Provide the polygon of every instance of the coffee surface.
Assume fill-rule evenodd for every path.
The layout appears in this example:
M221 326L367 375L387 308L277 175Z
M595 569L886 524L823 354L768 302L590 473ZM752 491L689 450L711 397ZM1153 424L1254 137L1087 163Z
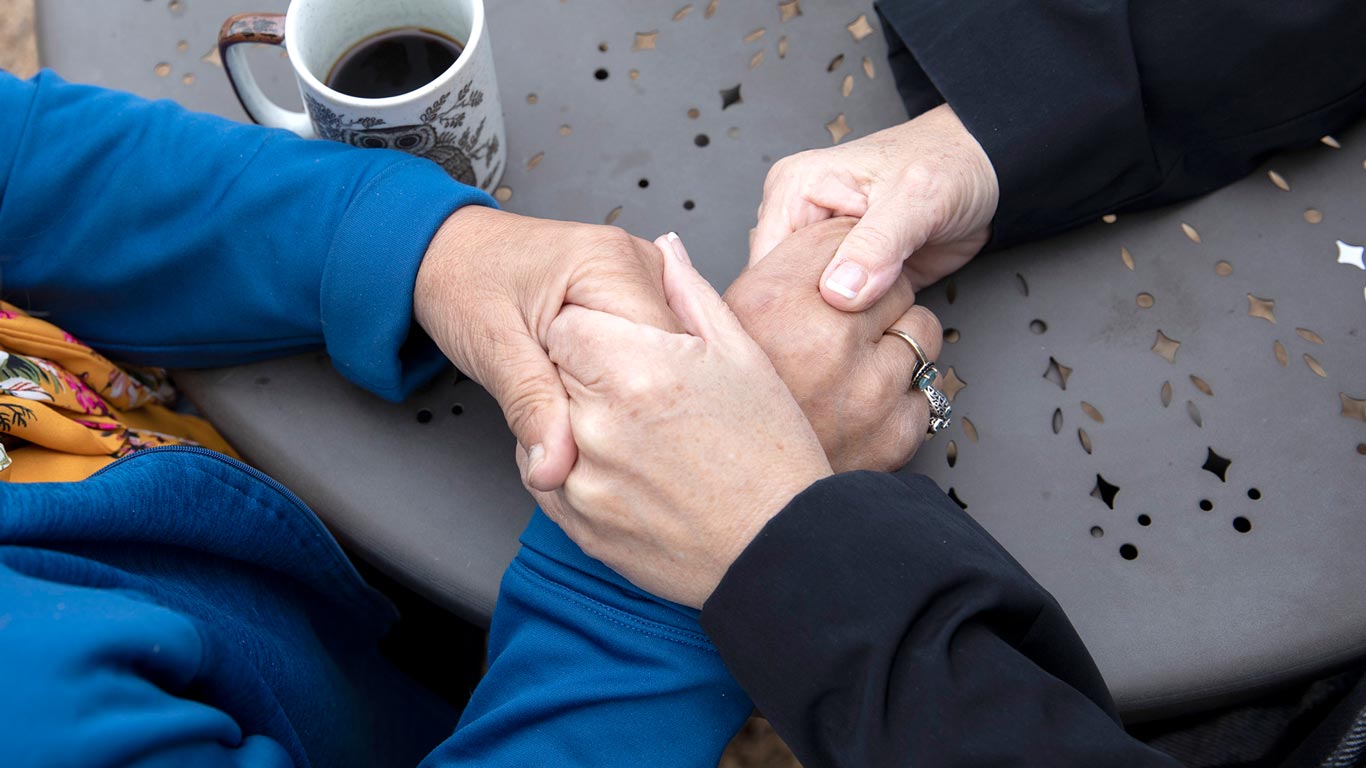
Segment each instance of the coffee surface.
M433 31L415 27L407 27L385 31L365 39L350 48L333 66L326 81L328 86L347 95L363 98L384 98L408 93L430 83L446 71L458 58L464 47L456 41Z

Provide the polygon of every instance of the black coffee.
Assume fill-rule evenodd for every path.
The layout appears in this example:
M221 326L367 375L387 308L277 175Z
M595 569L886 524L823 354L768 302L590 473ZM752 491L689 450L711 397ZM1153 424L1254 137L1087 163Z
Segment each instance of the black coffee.
M416 27L406 27L381 32L354 45L335 63L326 81L328 86L343 93L360 98L381 98L401 95L415 90L433 81L447 70L460 56L463 46L456 41L439 33Z

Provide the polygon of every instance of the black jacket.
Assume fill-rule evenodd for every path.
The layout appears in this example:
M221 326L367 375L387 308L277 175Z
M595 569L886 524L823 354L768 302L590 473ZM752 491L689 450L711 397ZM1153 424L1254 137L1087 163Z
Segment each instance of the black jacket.
M807 768L826 766L1041 766L1091 768L1176 765L1175 761L1125 734L1093 661L1056 603L995 541L927 479L852 472L820 482L793 500L741 555L703 609L702 620L733 673ZM1199 194L1244 176L1272 151L1314 142L1366 113L1366 0L980 0L884 0L879 4L899 89L912 116L946 99L992 158L1002 187L993 236L998 245L1043 236L1115 212L1154 206Z

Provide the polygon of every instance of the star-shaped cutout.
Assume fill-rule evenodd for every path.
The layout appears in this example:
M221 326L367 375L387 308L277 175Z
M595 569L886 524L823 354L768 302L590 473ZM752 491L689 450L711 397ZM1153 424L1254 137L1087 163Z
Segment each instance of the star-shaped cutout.
M1340 392L1340 397L1342 408L1341 414L1343 417L1356 419L1360 421L1366 422L1366 399L1357 399Z
M656 48L656 41L659 33L658 30L649 32L636 32L634 42L633 51L653 50Z
M1068 379L1074 369L1061 364L1054 358L1050 356L1049 365L1042 377L1058 385L1062 390L1066 390Z
M830 134L832 139L832 144L837 144L851 132L851 130L846 121L845 115L842 112L836 119L826 124L826 127Z
M868 20L867 15L863 14L858 17L855 21L847 25L848 30L856 42L861 41L875 32Z
M1351 265L1366 270L1366 262L1363 261L1363 254L1366 254L1366 247L1351 245L1340 240L1335 242L1338 248L1338 263Z
M1275 303L1274 299L1264 299L1253 295L1249 293L1247 297L1249 301L1249 316L1256 317L1264 319L1275 325L1274 307Z
M1158 355L1173 364L1175 356L1181 344L1180 342L1168 337L1160 330L1157 330L1155 342L1151 350Z
M201 57L201 61L220 68L223 66L219 50L217 46L213 46L208 53Z
M738 84L730 88L722 89L720 93L722 100L722 111L734 105L742 102L741 85Z
M802 15L802 12L799 0L786 0L788 1L779 3L780 17L780 22L785 22Z
M957 393L966 387L967 383L962 380L958 377L954 368L950 366L940 379L939 388L946 396L951 401L953 401Z

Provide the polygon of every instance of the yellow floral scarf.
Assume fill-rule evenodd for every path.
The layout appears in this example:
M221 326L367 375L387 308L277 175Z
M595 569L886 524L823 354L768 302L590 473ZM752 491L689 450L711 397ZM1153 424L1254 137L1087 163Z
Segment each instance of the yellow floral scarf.
M146 448L169 445L198 445L236 457L235 452L210 424L199 418L171 410L175 395L163 369L118 367L64 331L5 302L0 302L0 481L21 482L72 481L82 479L120 457Z

